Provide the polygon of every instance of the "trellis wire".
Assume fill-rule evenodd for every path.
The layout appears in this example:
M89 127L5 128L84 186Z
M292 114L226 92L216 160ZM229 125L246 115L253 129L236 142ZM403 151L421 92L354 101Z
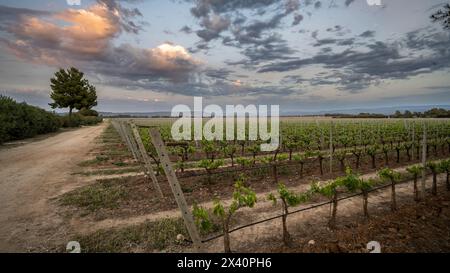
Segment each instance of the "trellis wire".
M274 220L283 217L284 214L280 214L275 216L257 221L247 224L240 226L230 230L229 233L232 233L245 228ZM298 209L290 212L286 214L288 215L294 214L298 213L329 205L333 202L331 201L327 201L321 203L304 208ZM221 234L215 235L201 241L204 243L217 239L225 235L222 232ZM339 198L338 201L343 201L354 197L361 196L363 193L352 194L344 197ZM372 189L366 192L369 193L383 189L391 186L391 184L386 184ZM405 179L395 184L402 184L407 183L413 181L410 179Z

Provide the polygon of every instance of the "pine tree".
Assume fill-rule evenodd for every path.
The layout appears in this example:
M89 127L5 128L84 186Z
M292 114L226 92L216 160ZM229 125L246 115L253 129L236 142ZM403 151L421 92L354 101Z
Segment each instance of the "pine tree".
M96 88L90 84L88 80L84 78L84 73L73 67L66 70L61 69L55 73L55 77L51 79L51 86L52 92L49 97L55 102L49 104L53 109L58 108L69 108L69 116L71 116L73 109L81 110L82 108L89 109L97 105L97 101Z

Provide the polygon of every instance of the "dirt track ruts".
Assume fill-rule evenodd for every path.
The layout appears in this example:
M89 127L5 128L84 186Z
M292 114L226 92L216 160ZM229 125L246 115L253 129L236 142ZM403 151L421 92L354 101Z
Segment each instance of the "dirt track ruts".
M33 141L24 145L12 148L0 149L0 252L46 251L45 246L48 241L64 233L64 220L57 215L56 211L49 200L53 197L76 186L81 182L75 177L70 175L75 169L78 163L84 159L94 145L94 139L100 135L106 124L93 127L86 127L64 132L37 141Z

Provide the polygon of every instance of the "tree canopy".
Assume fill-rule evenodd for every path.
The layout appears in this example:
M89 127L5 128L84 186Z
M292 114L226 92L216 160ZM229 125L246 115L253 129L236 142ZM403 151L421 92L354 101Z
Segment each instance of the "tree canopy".
M84 73L73 67L66 70L61 69L55 73L55 75L51 80L51 85L52 93L49 95L54 102L49 104L53 109L58 108L69 108L69 115L71 115L73 109L81 110L82 109L90 109L97 105L97 99L96 88L90 84L88 80L84 78Z

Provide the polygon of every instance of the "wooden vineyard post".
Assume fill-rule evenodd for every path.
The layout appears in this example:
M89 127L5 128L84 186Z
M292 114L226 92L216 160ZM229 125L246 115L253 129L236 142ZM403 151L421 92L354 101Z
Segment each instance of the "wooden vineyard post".
M119 122L113 122L113 125L116 130L118 133L123 142L126 144L126 140L125 138Z
M197 251L199 252L203 252L202 244L199 233L194 222L193 216L187 205L185 198L177 177L175 173L166 148L162 140L160 132L157 128L150 128L150 135L154 146L157 152L161 162L163 168L176 201L180 210L185 223L187 229Z
M135 158L137 162L143 162L142 157L137 146L136 140L135 139L131 130L131 125L130 123L126 123L124 128L126 136L129 138L132 151L133 151L136 156Z
M359 125L359 146L362 146L363 145L362 140L362 123L360 120Z
M421 199L424 200L425 198L426 178L426 160L427 152L426 154L427 138L426 125L424 121L422 121L423 132L422 149L422 166L423 164L421 183Z
M323 129L319 126L319 122L316 118L315 122L316 120L316 125L318 129L319 131L320 129L320 135L321 133L320 140L320 150L324 149L324 136Z
M121 126L122 133L124 136L125 142L127 143L128 149L132 154L136 162L138 159L137 155L134 149L133 149L131 140L128 134L127 135L126 124L124 123L120 123L120 128Z
M416 122L412 121L412 134L411 132L412 136L411 138L412 140L412 158L414 161L414 155L416 143L415 145L415 123Z
M157 179L154 173L153 168L151 164L150 159L146 151L145 147L139 134L139 132L135 124L131 124L132 130L139 149L145 166L147 175L149 175L157 192L159 197L162 198L164 197L162 191L160 187Z
M331 121L330 130L330 155L329 153L330 161L330 173L334 172L333 171L333 121Z
M125 144L129 152L131 152L133 157L136 159L135 155L132 150L131 147L131 145L128 138L126 136L122 121L121 123L120 121L118 124L118 129L119 133L121 136L122 140Z

